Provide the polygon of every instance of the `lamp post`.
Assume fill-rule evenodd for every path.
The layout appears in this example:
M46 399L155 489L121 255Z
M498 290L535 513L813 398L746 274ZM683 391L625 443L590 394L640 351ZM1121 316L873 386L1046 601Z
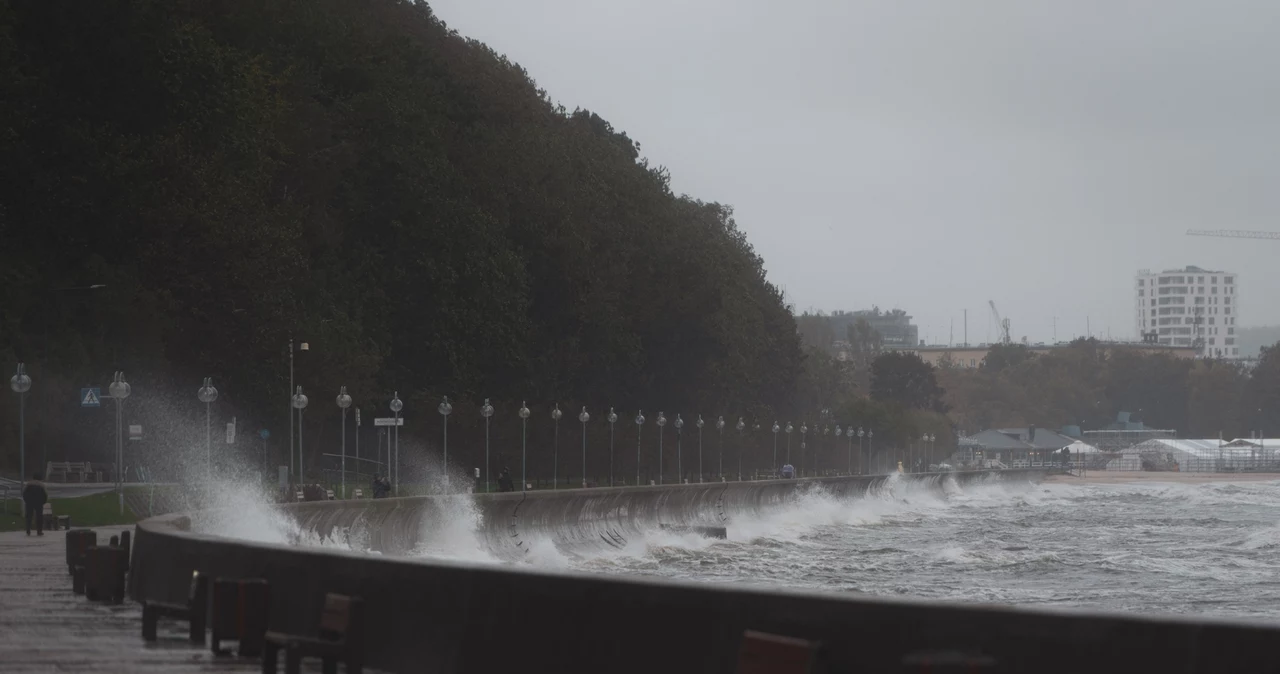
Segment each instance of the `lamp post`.
M831 428L828 426L823 426L823 446L819 448L818 456L815 459L815 469L820 476L820 467L821 451L822 447L830 447L826 442L826 436L830 435Z
M852 475L852 453L851 449L852 433L850 433L848 452L848 459L847 474ZM838 439L842 437L842 429L838 423L835 427L835 435L838 445Z
M211 404L216 401L218 395L218 391L212 384L212 377L205 377L201 387L198 391L198 399L202 402L206 404L206 480L212 480L211 445Z
M663 430L667 421L662 411L659 411L656 423L659 428L659 463L658 484L663 485Z
M586 440L587 436L586 423L590 420L590 416L584 405L578 417L582 427L582 487L586 488L587 484L586 475Z
M449 488L450 480L448 462L447 427L448 418L452 411L452 406L449 402L447 396L444 396L437 408L438 413L443 417L443 468L444 482L446 490Z
M641 441L642 429L645 419L641 409L635 418L635 422L637 426L637 462L636 466L637 472L636 486L641 485Z
M527 422L531 412L527 406L526 401L522 401L522 405L518 411L518 415L522 422L522 493L526 491L527 487Z
M393 413L394 419L393 423L394 443L394 458L392 458L392 449L390 445L388 448L388 461L391 466L393 489L394 494L398 497L398 440L399 414L403 407L403 403L398 396L398 391L393 391L393 399L389 402L389 407Z
M126 381L123 372L117 371L109 388L109 393L116 401L117 441L116 472L118 497L120 514L124 514L123 489L123 472L122 409L123 402L131 393L131 387Z
M553 490L558 489L558 426L559 422L562 417L562 412L559 408L557 403L551 413L551 417L554 422L553 467Z
M615 426L619 416L615 413L613 406L611 407L606 420L610 423L610 460L609 483L610 487L614 486L614 448Z
M786 456L786 463L790 466L790 458L791 434L794 428L791 422L788 422L784 430L787 437Z
M774 437L773 448L773 462L771 470L777 474L778 468L777 462L778 444L778 434L781 428L776 420L771 429Z
M718 469L717 473L723 482L724 480L723 469L723 432L725 425L724 417L722 415L717 418L716 426L718 433L718 452L719 456L718 461Z
M490 402L489 398L486 398L480 412L485 421L485 493L490 492L490 419L494 413L494 409Z
M874 434L872 430L867 430L867 440L866 455L868 459L873 452L873 438Z
M863 438L865 434L861 426L859 427L857 432L859 444L859 473L863 472ZM853 433L850 433L850 438L852 438Z
M32 380L26 373L24 363L17 363L16 372L10 379L10 389L19 396L20 410L19 416L20 422L20 480L27 480L25 464L25 395L31 388Z
M738 466L738 477L740 483L742 480L742 456L744 443L743 434L745 427L745 423L742 417L740 417L736 425L736 429L739 433Z
M294 375L294 359L295 343L291 335L289 341L289 367L290 375L289 390L291 394L289 413L289 421L287 425L289 429L289 450L290 474L291 480L294 475L294 454L293 419L294 411L298 409L295 404L294 397L295 386ZM301 342L298 346L298 351L309 351L309 344L306 342ZM298 472L301 473L301 454L299 449L299 457Z
M298 432L297 436L298 452L298 484L302 484L304 480L304 470L302 449L303 445L302 433L303 411L309 403L307 396L303 394L301 386L297 386L296 391L292 399L292 407L297 410L298 420Z
M804 468L806 460L807 434L808 428L806 423L802 422L801 430L801 443L800 447L801 453L801 461L802 465L801 470L797 475L797 477L804 477Z
M682 467L682 430L684 423L679 412L677 418L674 424L677 434L677 457L678 461L677 468L677 484L682 484L684 481Z
M348 409L352 403L352 397L348 394L345 386L341 386L339 395L336 398L336 404L342 411L342 424L341 461L341 487L342 499L346 500L345 477L346 479L345 466L345 442L346 438L345 425Z
M753 426L753 438L758 438L758 435L761 429L761 425L757 418ZM741 464L741 450L740 448L739 469L739 477L741 482L742 477ZM776 453L776 435L775 437L775 455Z

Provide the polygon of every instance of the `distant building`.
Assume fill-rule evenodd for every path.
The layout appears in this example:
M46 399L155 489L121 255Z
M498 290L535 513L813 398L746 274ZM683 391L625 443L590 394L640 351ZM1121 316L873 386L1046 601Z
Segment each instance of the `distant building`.
M993 345L982 344L967 346L921 346L901 350L918 355L922 360L935 366L942 366L949 361L951 366L961 368L975 368L980 366ZM1176 358L1193 358L1199 355L1199 350L1191 346L1175 346L1156 343L1122 342L1098 342L1098 348L1109 352L1113 350L1131 350L1145 354L1164 353ZM1029 352L1041 355L1069 348L1069 343L1058 344L1023 344Z
M918 345L918 327L911 322L912 316L900 309L883 311L876 306L869 310L861 310L849 312L836 312L829 317L838 341L844 341L847 334L847 328L855 324L860 320L865 320L871 328L880 335L883 346L889 350Z
M1237 278L1234 272L1211 271L1192 266L1183 268L1154 273L1148 270L1139 270L1135 282L1135 327L1139 334L1162 345L1192 347L1203 357L1236 358L1241 356L1235 339L1238 315Z

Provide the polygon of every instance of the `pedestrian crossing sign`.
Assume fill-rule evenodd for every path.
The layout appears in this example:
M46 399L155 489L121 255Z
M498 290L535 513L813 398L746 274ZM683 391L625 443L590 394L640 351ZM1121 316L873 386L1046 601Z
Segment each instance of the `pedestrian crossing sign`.
M81 388L81 407L100 407L100 388Z

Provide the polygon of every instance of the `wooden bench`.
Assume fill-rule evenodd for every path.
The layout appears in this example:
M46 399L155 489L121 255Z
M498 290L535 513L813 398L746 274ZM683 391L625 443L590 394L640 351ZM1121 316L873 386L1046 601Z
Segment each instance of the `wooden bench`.
M812 674L823 671L819 659L820 644L807 640L747 630L744 635L739 655L737 670L737 674Z
M241 656L257 656L261 654L268 623L269 601L269 587L267 581L260 579L240 579L216 578L213 583L211 602L211 649L214 654L225 654L220 644L224 640L236 640L238 644L237 652Z
M87 481L88 476L93 473L91 464L88 462L48 462L46 468L46 476L49 481L69 482L72 475L76 476L78 481L82 483ZM54 479L57 475L59 479Z
M299 674L303 657L321 657L323 671L329 674L336 672L338 661L345 662L348 674L361 674L363 662L363 604L361 599L337 594L326 594L317 637L310 637L274 632L266 632L263 656L263 674L272 674L276 673L278 652L282 647L286 652L286 674Z
M192 573L192 579L187 604L177 604L146 600L142 600L142 635L145 641L155 641L157 637L157 623L160 616L189 621L189 639L192 643L204 645L208 601L208 577L197 571Z

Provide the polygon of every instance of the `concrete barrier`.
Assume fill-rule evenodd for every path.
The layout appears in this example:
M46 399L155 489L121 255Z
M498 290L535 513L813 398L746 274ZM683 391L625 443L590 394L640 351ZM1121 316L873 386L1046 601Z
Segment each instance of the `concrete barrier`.
M138 523L129 593L135 600L184 601L193 568L212 576L265 578L270 584L270 630L307 633L314 630L326 591L362 596L367 607L367 665L391 672L486 672L511 670L639 673L732 672L744 631L755 630L823 642L828 671L921 671L905 663L942 661L949 652L983 657L992 667L965 671L1123 673L1161 671L1217 673L1274 671L1280 668L1279 629L1267 626L1092 614L1075 614L886 600L853 596L539 571L495 565L472 566L286 545L252 543L190 532L190 518L173 514ZM397 520L393 503L387 518ZM341 509L340 501L324 505Z
M473 522L485 548L501 559L516 559L528 551L530 542L545 537L564 550L607 546L623 548L628 541L662 528L689 530L732 530L734 519L759 515L796 501L809 493L822 492L836 498L855 498L870 493L912 483L916 488L941 489L947 480L962 485L977 481L1028 481L1044 476L1045 469L1028 470L955 472L896 476L865 476L666 485L384 499L359 501L293 503L281 507L295 518L303 530L315 532L322 538L388 554L402 554L430 541L439 532L457 530L459 521Z

